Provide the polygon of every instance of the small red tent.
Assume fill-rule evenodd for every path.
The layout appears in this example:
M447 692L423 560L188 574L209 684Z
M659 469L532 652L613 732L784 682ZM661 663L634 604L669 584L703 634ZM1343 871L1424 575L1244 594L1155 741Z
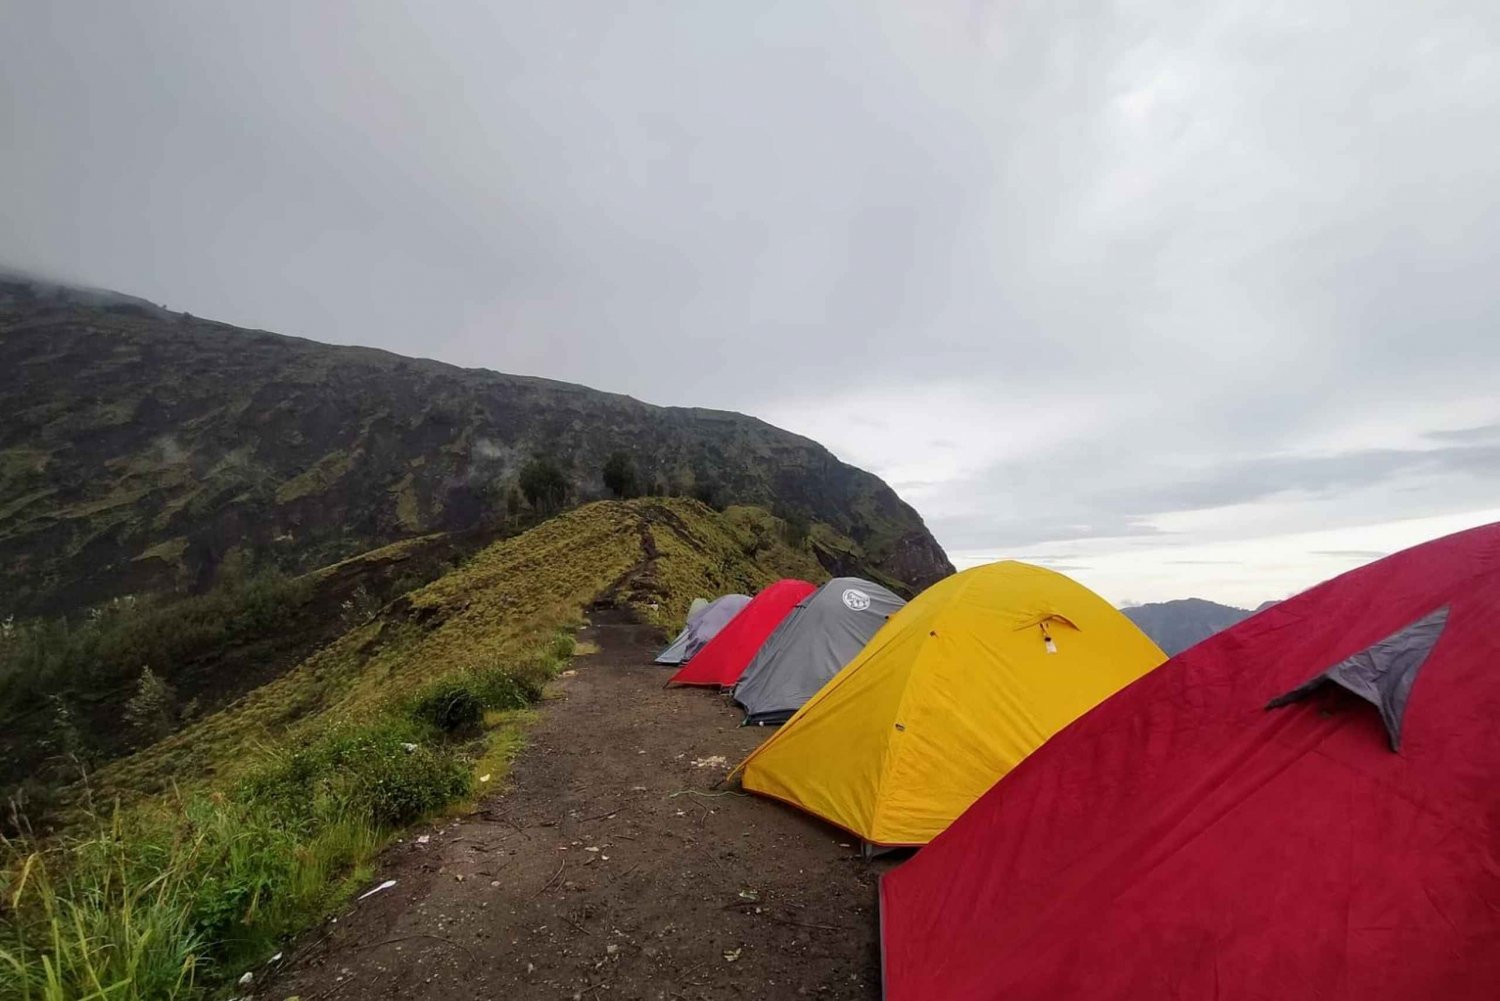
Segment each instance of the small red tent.
M710 641L681 669L670 679L669 684L727 686L734 684L764 642L796 604L816 589L812 584L797 579L782 579L763 589Z
M1148 1001L1494 999L1500 986L1500 528L1499 523L1431 542L1330 580L1198 644L1118 693L1066 728L999 782L940 837L880 882L883 963L887 1001L1047 998Z

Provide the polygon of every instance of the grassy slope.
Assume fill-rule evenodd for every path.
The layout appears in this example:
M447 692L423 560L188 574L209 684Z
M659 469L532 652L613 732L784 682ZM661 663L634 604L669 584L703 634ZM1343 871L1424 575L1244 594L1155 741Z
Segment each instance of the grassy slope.
M265 958L285 939L368 880L369 862L402 822L463 801L481 789L477 776L501 779L530 715L513 696L546 679L573 647L566 635L596 598L629 604L649 621L675 628L694 596L754 590L784 575L825 576L807 549L786 546L782 524L761 510L745 507L717 513L693 500L675 499L592 503L481 551L464 566L395 601L278 679L170 738L99 770L91 784L95 804L108 796L131 804L122 814L80 813L66 835L43 846L11 845L0 871L0 895L12 909L0 912L0 997L60 1001L85 994L127 1001L167 998L194 1001ZM432 721L466 698L484 711L479 730L452 731Z
M566 513L522 535L485 548L462 567L394 603L368 623L356 627L288 673L223 710L153 746L105 767L93 777L97 792L131 798L214 778L229 779L254 759L253 749L304 739L342 719L357 717L449 673L524 662L548 647L558 630L579 623L588 603L635 570L623 596L647 619L668 628L681 620L692 597L757 588L788 573L816 580L826 577L815 559L780 542L774 518L755 508L735 508L721 514L688 499L646 499L627 502L600 502ZM646 559L644 533L649 533L657 558Z
M9 631L0 624L0 802L19 794L33 816L46 805L34 798L78 770L79 761L91 768L129 752L143 736L118 725L126 702L134 693L143 668L148 666L175 690L179 707L191 704L196 713L212 713L291 669L395 597L444 574L496 536L470 532L432 535L403 540L294 579L244 572L220 581L211 591L185 599L115 602L91 615L60 621L23 623Z

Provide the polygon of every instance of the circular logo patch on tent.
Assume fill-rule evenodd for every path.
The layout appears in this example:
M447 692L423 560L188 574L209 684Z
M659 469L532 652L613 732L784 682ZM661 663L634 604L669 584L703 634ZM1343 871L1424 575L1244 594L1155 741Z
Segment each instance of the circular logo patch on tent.
M842 602L853 611L862 611L870 608L871 600L869 595L860 589L848 588L842 592Z

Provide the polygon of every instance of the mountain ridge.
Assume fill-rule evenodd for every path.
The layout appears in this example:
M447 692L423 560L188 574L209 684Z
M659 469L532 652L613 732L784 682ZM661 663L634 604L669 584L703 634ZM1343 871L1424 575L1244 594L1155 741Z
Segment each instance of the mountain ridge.
M852 541L852 551L824 554L917 590L953 569L917 513L876 476L842 462L821 444L751 416L699 407L661 407L627 396L542 377L465 368L368 347L335 345L171 313L124 295L118 300L0 275L0 498L0 555L11 583L0 615L62 614L133 591L198 591L209 585L225 563L268 563L295 573L405 538L511 518L529 508L517 489L521 469L535 454L545 455L562 470L573 503L608 497L601 468L614 451L631 456L645 493L691 494L720 503L756 504Z
M1185 598L1126 607L1121 610L1169 656L1173 656L1218 632L1242 621L1274 602L1266 602L1253 611L1198 598Z

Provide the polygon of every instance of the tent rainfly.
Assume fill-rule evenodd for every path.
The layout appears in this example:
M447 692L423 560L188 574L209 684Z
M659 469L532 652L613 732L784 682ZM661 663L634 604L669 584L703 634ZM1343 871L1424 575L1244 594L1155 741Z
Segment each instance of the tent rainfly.
M1109 695L1166 660L1160 650L1122 614L1084 586L1045 568L1007 561L974 568L936 583L895 614L863 651L738 768L745 788L795 805L848 830L873 846L925 845L998 780L1052 735Z
M698 597L693 599L690 605L684 627L673 641L656 656L654 663L661 665L677 665L683 661L685 652L693 634L694 627L704 611L712 605L706 598Z
M750 601L748 594L725 594L711 602L694 617L688 613L687 624L666 649L657 654L656 663L663 663L670 668L686 663L729 623Z
M845 665L851 661L895 612L905 606L905 601L881 585L856 577L834 578L797 604L755 655L734 689L734 697L746 710L745 724L770 725L784 723Z
M1078 720L987 793L937 841L881 880L884 997L893 1001L1043 998L1072 1001L1214 998L1235 1001L1293 998L1476 1001L1497 997L1500 968L1500 523L1402 551L1296 595L1192 647Z
M814 590L813 585L802 580L784 579L771 584L760 592L682 668L670 680L667 684L729 686L735 683L752 657L769 635L799 601Z

